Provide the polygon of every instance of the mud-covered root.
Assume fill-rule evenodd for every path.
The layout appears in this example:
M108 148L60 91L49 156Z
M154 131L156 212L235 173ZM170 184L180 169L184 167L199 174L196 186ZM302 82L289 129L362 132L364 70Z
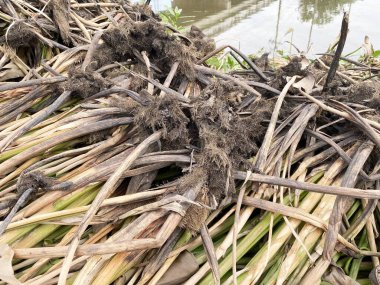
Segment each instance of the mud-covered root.
M69 73L69 78L67 82L63 83L63 88L68 91L71 91L73 95L75 95L85 99L101 91L107 87L109 87L109 84L100 74L90 70L88 71L83 71L79 68L72 68Z
M131 98L129 97L125 97L117 95L113 95L109 97L107 101L109 106L118 108L124 111L128 114L134 114L137 107L138 109L141 105Z
M35 191L32 193L37 194L38 189L45 189L49 187L50 187L56 183L55 179L48 177L45 175L40 171L35 171L29 172L23 171L19 177L17 183L17 190L19 194L20 195L28 189L32 188ZM29 197L32 198L34 197Z
M198 56L203 57L208 54L212 52L216 47L215 42L214 40L209 38L197 27L193 25L194 26L191 26L190 30L187 34L187 36L191 41L198 53Z
M271 114L271 109L274 101L262 99L251 105L249 110L251 114L245 117L241 117L237 112L236 108L245 95L244 91L230 82L226 81L217 80L203 91L201 95L196 101L192 110L193 119L198 128L203 160L213 162L217 169L225 169L231 167L237 167L258 150L258 140L263 134L265 130L263 122L269 119Z
M38 171L28 172L25 169L20 175L18 179L16 184L18 197L17 200L11 201L6 204L0 204L0 207L3 208L6 206L11 209L7 216L4 220L0 225L0 236L2 235L18 211L21 207L31 200L35 200L38 190L46 188L52 186L55 182L53 178L46 177L42 172Z
M343 92L343 96L346 97L345 101L356 103L365 104L374 100L376 101L380 96L380 83L376 81L364 81L366 82L362 82L355 84L353 84Z
M309 65L309 61L303 56L296 56L292 57L289 63L280 69L289 77L294 76L294 75L305 76L307 75L307 68Z
M380 111L380 97L376 97L372 99L367 103L368 108L369 107L375 109L378 111Z
M124 10L133 21L145 21L152 18L158 21L161 21L160 17L156 14L152 10L150 5L140 4L134 4L128 3L124 5L123 6Z
M169 95L164 96L166 97L152 97L151 103L146 106L141 106L135 109L135 124L149 130L163 129L163 139L170 147L181 148L190 142L188 127L190 120L185 114L181 105L177 100Z
M5 201L0 202L0 218L7 214L10 207L11 207L15 204L15 200L14 199L10 199Z
M195 235L199 232L202 226L208 217L210 212L210 199L211 199L209 191L207 187L203 187L197 197L195 201L198 205L191 205L188 209L186 213L181 222L180 227L187 229Z
M174 62L179 62L178 73L190 79L195 79L195 73L193 64L207 52L215 48L214 42L208 39L199 31L194 27L189 35L193 44L189 45L180 38L168 32L165 26L153 18L150 18L145 21L126 21L117 28L113 28L105 32L102 36L105 44L112 52L117 57L131 58L143 63L139 54L145 50L152 64L156 67L156 71L160 70L163 74L167 74Z
M191 192L196 182L203 182L204 184L198 194L196 194L195 201L198 204L190 204L190 205L181 221L180 227L190 230L194 235L199 231L202 225L208 217L210 210L210 195L206 184L207 182L207 172L204 168L200 167L193 167L189 173L180 178L177 186L174 190L174 193L181 195Z
M0 42L4 43L10 47L16 49L22 47L30 47L34 46L38 42L38 38L37 34L39 31L25 20L19 20L11 24L4 35L0 37Z

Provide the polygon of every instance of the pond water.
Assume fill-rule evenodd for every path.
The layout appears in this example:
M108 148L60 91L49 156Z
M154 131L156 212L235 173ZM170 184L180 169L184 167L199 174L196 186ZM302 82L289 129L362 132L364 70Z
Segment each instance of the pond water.
M238 47L246 53L253 53L266 51L271 52L278 50L293 53L297 51L288 42L292 42L297 48L310 54L326 51L330 44L336 40L339 34L343 11L350 12L350 28L344 52L349 53L360 47L364 42L364 38L367 34L375 49L380 49L380 0L171 0L152 0L151 4L156 11L164 10L168 7L177 7L182 9L180 24L185 27L196 25L202 29L208 35L215 38L218 46L228 44Z

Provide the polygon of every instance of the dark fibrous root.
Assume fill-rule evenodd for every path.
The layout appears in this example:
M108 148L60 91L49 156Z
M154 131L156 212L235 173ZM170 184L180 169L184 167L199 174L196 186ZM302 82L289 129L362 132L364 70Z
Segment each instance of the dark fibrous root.
M9 28L7 33L0 38L0 42L4 42L5 43L9 46L13 48L26 47L30 47L38 41L38 38L35 33L35 32L39 32L32 28L27 22L20 20L16 22Z
M28 188L22 193L17 201L14 205L11 210L7 216L2 222L0 226L0 236L4 233L10 223L18 211L23 205L27 203L27 202L30 198L30 195L36 190L33 188Z
M369 274L380 258L377 241L380 157L380 83L374 76L380 72L380 63L374 58L366 62L340 60L343 38L336 52L310 62L303 54L292 55L278 63L266 54L253 58L232 46L215 47L215 41L193 25L185 32L162 21L149 5L132 4L128 1L33 1L6 1L2 11L5 24L0 26L0 80L5 79L0 85L0 216L0 244L7 244L15 260L1 258L22 283L44 284L49 281L58 284L172 284L201 285L225 283L261 284L315 284L336 274L342 280L369 283ZM309 267L308 255L317 265ZM338 264L346 270L334 270ZM0 269L0 281L5 276Z
M47 187L51 187L55 182L54 178L46 177L42 172L38 171L34 171L30 172L24 172L20 175L18 180L17 183L17 190L19 194L23 193L25 191L30 188L34 189L35 190L47 188Z
M7 216L4 220L0 225L0 236L3 234L7 227L14 217L19 209L29 201L35 199L37 195L38 190L50 187L54 184L54 179L45 176L42 172L38 171L32 172L24 172L20 175L18 179L17 184L18 199Z
M64 89L72 92L73 94L78 96L84 99L89 97L105 89L109 85L106 81L101 75L94 71L83 71L78 68L76 69L72 69L69 73L69 79L64 83L63 87Z

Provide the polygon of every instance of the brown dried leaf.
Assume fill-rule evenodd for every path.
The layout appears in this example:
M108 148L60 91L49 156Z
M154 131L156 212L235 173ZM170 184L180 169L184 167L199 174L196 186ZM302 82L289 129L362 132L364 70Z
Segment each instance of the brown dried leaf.
M302 58L300 62L301 64L301 70L306 70L306 69L310 64L310 60L308 59L304 56L302 56Z
M374 49L372 43L370 41L368 36L365 36L364 43L362 46L364 48L365 52L365 56L366 58L370 57L374 53Z
M6 65L5 65L0 73L0 81L4 81L17 78L25 76L24 75L24 74L20 68L15 64L12 62L11 62Z
M371 279L372 284L376 285L380 285L380 266L378 266L374 268L371 272L369 276L370 281Z
M19 281L18 281L14 274L14 272L12 266L12 261L14 253L10 246L6 244L0 244L0 279L10 285L19 285L23 284Z
M313 75L311 74L309 74L309 75L305 77L296 83L292 86L299 89L301 89L307 93L311 93L311 92L314 87L315 83L315 79Z
M346 275L342 268L333 265L332 264L325 274L323 278L326 281L334 285L359 285L359 283L354 280L350 277Z
M55 23L59 30L60 34L62 38L65 43L69 43L70 41L70 31L69 20L70 16L69 11L69 1L65 0L53 0L51 1L51 5L53 12L53 16Z
M176 260L170 267L157 284L158 285L172 285L181 284L194 274L198 270L199 266L194 256L189 251L185 251L180 254Z
M213 243L209 232L207 226L203 223L201 230L201 234L202 240L208 261L210 265L214 279L214 283L215 285L219 285L220 283L220 273L218 263L218 261Z

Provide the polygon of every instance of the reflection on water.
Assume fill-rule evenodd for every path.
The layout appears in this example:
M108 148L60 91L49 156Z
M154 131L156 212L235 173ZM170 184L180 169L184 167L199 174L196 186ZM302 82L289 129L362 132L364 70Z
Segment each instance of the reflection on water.
M218 45L231 44L240 47L244 52L251 53L264 49L268 51L280 49L292 51L291 42L302 51L318 52L325 51L330 44L335 41L339 33L341 20L343 11L350 11L350 31L346 45L345 52L353 51L362 45L364 36L368 35L376 50L380 48L380 29L378 29L380 22L378 15L380 4L380 0L171 0L152 0L153 7L157 10L162 10L169 6L182 8L181 25L185 26L196 25L204 30L206 34L215 38Z
M270 4L278 0L237 0L231 1L233 0L219 1L221 0L201 1L173 0L173 6L181 7L183 17L181 23L185 26L192 24L196 25L203 30L210 36L214 37L222 33L243 20L259 12L264 7L266 7Z
M306 0L300 0L299 11L301 18L303 22L308 22L314 20L314 24L322 25L331 22L333 18L341 14L345 7L345 5L354 3L357 0L330 0L326 1Z

